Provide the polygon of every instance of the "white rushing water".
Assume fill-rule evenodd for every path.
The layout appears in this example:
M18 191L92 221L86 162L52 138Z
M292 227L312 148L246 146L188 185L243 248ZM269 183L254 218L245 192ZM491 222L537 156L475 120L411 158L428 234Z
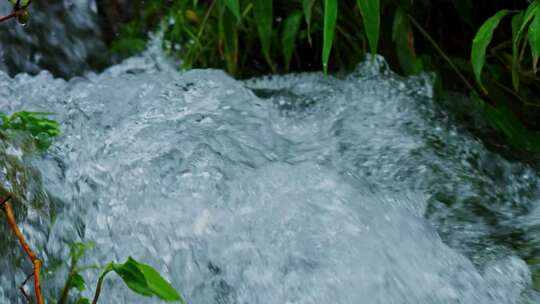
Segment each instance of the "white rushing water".
M173 69L159 53L152 49L140 57L132 58L99 74L90 74L65 81L43 72L36 76L0 74L0 111L27 110L53 112L64 132L47 154L25 160L41 172L49 206L56 209L54 219L39 221L31 211L23 223L33 247L46 249L40 252L46 263L68 257L68 243L79 240L95 240L98 246L87 255L86 263L104 264L111 260L122 261L130 255L157 268L192 304L279 304L338 303L343 304L538 303L540 297L532 290L531 271L520 253L500 239L510 231L532 230L523 239L538 240L538 211L528 211L538 200L538 181L535 171L524 164L508 161L492 152L440 110L431 97L431 81L428 75L404 80L390 72L381 58L364 62L350 75L342 78L326 77L319 73L266 77L240 83L217 70L196 70L182 73ZM0 271L0 303L23 303L15 288L26 275L14 256ZM118 279L109 279L103 293L103 303L158 303L156 299L142 299L129 292ZM58 276L45 282L48 293L55 293L62 283ZM3 154L15 155L16 148L4 143ZM94 282L97 274L89 271L89 282Z

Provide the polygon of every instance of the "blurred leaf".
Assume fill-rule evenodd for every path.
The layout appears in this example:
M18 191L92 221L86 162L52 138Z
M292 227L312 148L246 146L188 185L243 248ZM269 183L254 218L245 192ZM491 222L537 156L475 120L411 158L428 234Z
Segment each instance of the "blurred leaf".
M372 54L376 54L378 46L379 35L380 29L380 4L379 0L357 0L357 3L360 8L361 14L362 12L363 21Z
M285 62L285 70L288 71L293 53L294 53L296 41L302 18L302 11L293 11L287 18L284 23L282 37L282 44L283 54Z
M236 74L238 62L238 32L234 16L228 10L224 10L223 7L221 9L222 13L220 13L219 31L221 39L223 44L224 52L224 57L227 67L228 72L233 76Z
M85 298L79 298L75 304L90 304L90 303L89 299Z
M70 252L70 256L74 264L77 264L77 261L84 255L86 251L95 247L95 242L91 241L89 242L77 242L71 245Z
M328 63L331 51L333 44L334 33L336 25L338 9L338 4L337 0L324 0L324 21L323 44L323 51L322 56L324 73L327 74L328 70Z
M0 117L3 123L0 127L3 129L10 129L28 131L32 136L38 149L42 151L46 150L52 143L52 139L60 134L59 124L55 121L47 118L51 113L21 111L13 114L8 118L4 113Z
M315 2L315 0L303 0L303 8L304 14L308 29L308 41L311 46L312 41L311 40L311 23L313 6Z
M540 6L540 0L534 0L528 7L525 13L524 18L521 25L519 30L518 30L517 34L514 39L514 43L517 43L526 27L532 19L536 14L536 12Z
M406 13L400 8L398 8L395 13L393 27L392 38L396 46L396 51L400 65L406 75L414 75L420 73L422 70L422 62L416 56L414 48L414 38L412 28Z
M70 282L69 283L69 289L75 288L79 290L81 293L86 287L86 283L84 279L79 273L75 273L71 278Z
M473 4L474 2L470 0L454 0L450 2L455 6L455 7L459 13L459 15L471 28L475 28L475 23L473 15Z
M156 296L167 302L176 301L184 303L183 299L173 287L154 269L148 265L140 263L131 257L123 264L113 264L112 268L123 280L126 285L133 291L144 296Z
M512 18L512 35L513 39L512 48L512 83L515 91L519 91L519 74L520 70L519 53L519 41L516 39L519 27L523 22L524 12L517 14Z
M256 20L259 37L261 44L263 53L268 64L272 67L272 58L270 52L271 41L273 20L273 7L272 0L254 0L254 16Z
M532 54L533 62L533 70L536 74L538 60L540 56L540 9L536 9L535 17L531 23L528 34Z
M486 51L488 46L492 39L494 31L497 27L502 19L512 11L506 10L501 10L491 17L481 26L476 35L473 41L471 56L471 61L476 79L481 88L486 91L483 85L481 76L482 72L485 62Z
M519 149L538 153L540 150L540 141L538 135L529 131L509 109L498 109L486 103L485 106L485 113L488 120L493 127L505 134L511 144L515 147Z
M30 0L10 0L10 2L14 5L16 5L19 1L19 7L23 7L27 6L30 2Z
M237 19L238 20L242 19L241 18L240 13L240 5L239 0L225 0L225 3L226 5Z

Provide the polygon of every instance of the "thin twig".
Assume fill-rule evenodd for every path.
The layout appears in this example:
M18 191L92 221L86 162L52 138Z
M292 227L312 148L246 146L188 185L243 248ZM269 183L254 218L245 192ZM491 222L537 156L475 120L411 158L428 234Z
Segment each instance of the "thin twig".
M32 278L34 275L34 273L29 274L27 277L23 282L19 288L21 292L25 298L28 303L32 302L31 301L30 297L26 292L24 288L25 284L26 285L30 278Z
M9 14L5 16L1 16L0 18L0 22L2 22L18 16L24 14L26 12L26 8L21 8L17 10L16 10Z
M28 295L24 289L24 285L21 285L19 288L19 289L23 295L27 303L31 303L31 299L29 295Z
M451 68L455 71L458 76L468 88L472 91L478 91L474 87L460 71L450 58L448 57L440 47L423 28L416 20L412 15L407 15L412 23L417 29L424 37L424 38L430 42L430 43L443 59L448 62Z
M0 206L2 210L5 214L9 225L12 231L16 237L24 251L31 261L33 266L34 288L35 296L36 300L36 304L44 304L44 302L41 290L41 282L40 278L41 268L41 262L36 255L31 249L19 228L16 222L13 210L9 201L11 197L10 195L7 199L4 199Z

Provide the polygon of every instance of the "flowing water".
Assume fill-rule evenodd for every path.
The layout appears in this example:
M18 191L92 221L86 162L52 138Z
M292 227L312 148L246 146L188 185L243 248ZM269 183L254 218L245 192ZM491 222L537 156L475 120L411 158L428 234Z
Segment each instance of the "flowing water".
M328 78L318 73L266 77L240 82L217 70L176 71L153 45L143 56L131 58L99 74L91 73L65 81L44 71L34 76L19 74L12 78L0 71L0 112L25 110L53 112L64 132L45 155L28 155L28 139L15 133L0 141L0 186L16 194L19 220L33 248L37 248L47 267L45 286L49 296L59 291L66 268L53 266L68 257L69 242L95 240L97 247L88 253L85 264L103 264L132 256L157 268L184 295L188 303L206 304L305 303L381 304L492 303L539 303L540 295L534 290L532 277L537 268L534 259L540 257L539 173L528 164L506 159L490 150L432 98L432 79L427 75L403 79L390 72L382 58L369 59L348 76ZM24 303L17 289L30 267L6 233L0 235L0 303ZM102 303L158 303L132 295L119 279L107 279ZM92 290L98 272L86 272Z

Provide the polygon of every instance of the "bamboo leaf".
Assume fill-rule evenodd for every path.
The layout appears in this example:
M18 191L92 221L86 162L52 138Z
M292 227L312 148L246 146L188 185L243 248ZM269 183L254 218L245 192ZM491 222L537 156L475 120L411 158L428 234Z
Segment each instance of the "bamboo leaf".
M512 83L515 91L519 91L519 73L520 69L519 54L519 41L516 39L519 28L523 21L524 12L517 14L512 18L512 35L513 39L512 48Z
M519 31L518 31L516 36L514 39L514 43L517 43L526 27L532 19L536 14L537 11L540 6L540 0L534 0L529 6L526 11L521 25Z
M363 18L363 22L370 47L372 54L374 54L377 52L379 36L380 28L380 4L379 0L357 0L357 3L360 8L361 13Z
M302 11L293 11L287 18L284 23L283 31L282 36L282 46L284 59L285 63L285 68L288 72L293 52L294 54L295 45L302 18Z
M272 30L273 18L273 5L272 0L254 0L254 16L257 21L257 26L259 37L261 44L263 53L268 64L272 67L272 63L270 51Z
M412 75L420 73L422 69L422 62L417 57L415 53L413 32L408 18L407 17L405 12L400 8L398 8L395 13L393 26L392 39L396 46L396 51L400 65L406 75Z
M540 9L537 9L535 17L531 23L528 34L530 47L531 49L533 61L533 70L535 74L537 72L537 68L538 60L540 56Z
M303 8L305 19L307 24L308 32L308 41L311 46L312 41L311 38L311 22L313 6L315 2L315 0L303 0Z
M225 4L237 19L238 20L242 19L241 18L240 13L240 5L239 0L225 0Z
M337 18L338 5L337 0L324 0L324 21L323 44L323 65L324 73L327 74L328 70L328 63L332 47Z
M238 56L238 32L236 24L234 15L227 10L224 9L224 7L220 7L219 22L219 27L220 39L223 44L223 50L225 62L226 62L227 70L231 75L235 75L237 70Z
M471 56L471 62L473 66L473 70L477 81L481 88L486 91L482 84L481 73L482 75L482 70L485 64L486 50L493 37L494 30L496 29L502 19L512 11L506 10L501 10L491 17L481 26L476 35L473 41Z

